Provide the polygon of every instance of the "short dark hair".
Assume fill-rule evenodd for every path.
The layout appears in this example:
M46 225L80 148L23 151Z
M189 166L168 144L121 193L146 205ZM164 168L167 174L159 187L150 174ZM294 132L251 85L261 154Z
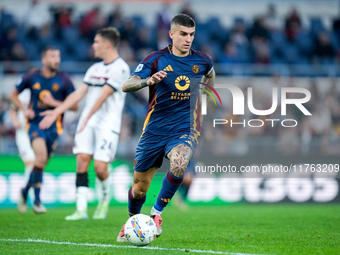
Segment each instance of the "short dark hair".
M113 47L117 47L120 41L120 34L116 27L106 27L108 28L103 28L99 30L95 33L101 36L107 40L111 43Z
M48 45L44 47L41 52L41 57L44 57L46 55L47 51L52 50L59 50L57 47L49 45Z
M172 25L178 25L188 27L195 27L195 22L193 18L186 14L178 14L172 19L171 24Z

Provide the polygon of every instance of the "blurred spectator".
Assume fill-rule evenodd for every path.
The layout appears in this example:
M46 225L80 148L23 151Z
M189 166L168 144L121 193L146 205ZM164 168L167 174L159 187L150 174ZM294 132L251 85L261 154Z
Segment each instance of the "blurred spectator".
M140 61L146 57L150 52L154 51L156 46L155 43L156 43L153 39L152 41L151 33L150 29L146 27L143 27L138 31L137 36L134 41L133 45L132 45L135 52L137 61Z
M316 57L318 62L321 63L330 63L334 62L335 58L336 52L332 44L331 43L329 36L327 32L323 31L324 32L319 33L317 37L315 42L313 55Z
M122 25L123 21L123 13L120 4L116 4L114 8L110 13L108 16L108 25L110 26L117 27L115 28L120 29Z
M261 37L257 37L252 40L252 46L254 57L254 63L257 64L268 64L272 61L271 60L269 45L268 41L265 38Z
M72 16L73 8L62 5L60 6L52 6L50 9L53 19L53 26L55 30L55 34L57 39L61 40L65 38L62 37L62 30L63 30L72 26Z
M4 36L2 35L11 27L15 25L15 21L12 14L8 12L3 8L0 7L0 36Z
M119 45L119 53L122 58L128 63L130 63L136 61L135 58L134 52L132 48L129 43L125 40L123 41L121 41Z
M16 61L21 61L28 60L28 57L23 46L21 42L17 42L12 46L10 54L10 59Z
M159 30L157 36L157 47L158 49L162 49L166 47L170 42L169 31L171 29L161 29L163 30Z
M215 54L211 45L212 44L203 44L201 47L201 51L206 53L206 54L210 55L213 61L215 62L216 60Z
M11 54L12 48L18 41L18 32L16 27L12 27L8 29L4 35L5 36L1 36L0 41L0 60L11 60Z
M191 17L197 22L197 19L195 14L192 9L190 2L185 2L180 11L180 13L189 15Z
M232 29L231 30L230 37L230 41L236 45L239 46L245 47L249 45L249 41L246 35L246 28L245 23L239 20L237 21L236 21Z
M54 24L55 24L57 29L64 29L62 28L70 27L72 24L72 16L73 8L71 7L67 7L63 5L59 6L54 6L50 8L50 10L53 15L54 20Z
M44 26L51 23L51 15L46 4L42 3L41 3L37 0L31 0L31 3L27 11L23 20L23 24L25 25L28 30L28 36L32 39L37 39L38 37L38 30L42 28Z
M86 38L91 41L94 37L97 30L105 26L107 22L100 9L100 6L95 6L82 17L80 21L80 26L81 34Z
M170 29L170 25L172 17L172 15L169 9L169 4L165 3L164 3L160 12L158 12L157 16L156 25L158 33L163 30L169 31Z
M267 8L267 11L265 15L264 16L266 27L272 32L281 30L282 26L282 24L281 20L278 16L277 14L276 7L274 4L269 4Z
M292 7L291 11L290 12L287 16L285 20L285 33L287 38L291 41L295 41L296 38L300 32L302 27L302 23L301 20L300 15L295 7Z
M155 47L159 48L157 49L162 49L166 47L170 42L169 34L168 33L170 29L171 19L172 19L172 15L169 9L169 4L165 3L164 3L161 10L158 12L156 21L157 39L157 44Z
M340 40L340 15L334 19L333 22L332 26L333 30L334 31L336 35L338 40Z
M229 42L225 43L223 52L221 56L219 57L218 62L224 64L233 64L240 63L238 56L237 48L232 42Z
M121 32L121 39L124 40L128 41L131 44L131 46L134 41L134 39L136 35L137 29L135 21L132 19L128 18L124 20L122 28L120 32Z
M264 16L259 16L255 18L252 28L251 28L249 36L251 40L258 38L262 39L263 40L269 40L270 38L270 33L267 27Z
M100 27L109 24L118 28L121 33L122 41L127 41L124 47L129 53L129 48L135 49L134 56L129 59L138 59L150 48L164 48L169 42L169 30L171 16L168 3L161 6L154 24L146 27L143 16L123 17L121 5L116 3L106 18L97 6L80 16L79 20L72 19L73 8L65 5L59 5L51 8L51 15L48 11L46 3L41 3L36 0L32 0L27 14L32 20L27 22L24 20L28 33L20 27L11 14L3 9L0 10L0 27L2 31L0 39L0 59L10 60L12 55L15 60L38 60L40 47L47 44L54 44L61 48L64 57L69 60L82 61L90 60L87 49L94 32ZM212 17L198 24L204 28L208 27L198 40L194 48L199 51L209 43L214 56L218 56L218 61L234 63L252 63L266 64L271 63L288 64L312 64L314 59L321 63L332 63L337 55L340 63L340 49L335 41L329 35L329 30L320 34L316 31L312 32L313 36L319 35L316 40L311 40L311 32L302 28L300 15L294 6L286 17L284 30L280 25L284 20L279 18L274 4L269 4L266 13L255 18L254 23L249 26L242 17L235 20L228 34L228 27L224 27L219 17ZM181 8L182 12L192 16L196 16L192 10L190 2L185 2ZM340 23L335 20L333 26L335 31L340 30ZM223 50L228 59L222 60L222 55ZM225 46L227 40L234 45ZM81 24L79 29L73 25L77 23ZM293 43L287 43L286 39L291 40ZM51 26L51 19L55 20ZM15 50L11 49L15 44ZM75 47L74 41L78 42Z
M154 42L151 37L151 32L149 28L147 27L142 27L137 33L137 35L133 43L133 49L137 51L143 48L147 48L152 51L155 47Z

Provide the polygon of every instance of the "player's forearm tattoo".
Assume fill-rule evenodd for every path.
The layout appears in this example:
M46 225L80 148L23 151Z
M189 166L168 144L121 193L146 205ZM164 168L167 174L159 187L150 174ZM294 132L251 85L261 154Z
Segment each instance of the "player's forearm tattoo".
M136 75L132 75L125 83L124 81L123 87L123 91L126 92L134 92L139 90L142 88L147 86L147 81L146 79L142 79L140 76Z
M168 157L170 160L170 169L171 173L177 177L183 176L183 175L192 156L193 152L191 148L188 145L184 144L179 144L172 149L169 154Z

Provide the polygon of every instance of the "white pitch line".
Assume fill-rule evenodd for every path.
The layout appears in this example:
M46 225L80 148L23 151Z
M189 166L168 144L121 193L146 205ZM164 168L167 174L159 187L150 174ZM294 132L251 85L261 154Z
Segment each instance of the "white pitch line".
M186 249L180 248L170 248L152 247L146 246L142 247L123 245L102 244L90 243L83 243L63 242L46 240L38 239L32 239L28 238L30 239L0 239L0 241L15 242L23 242L44 243L52 244L65 245L86 246L102 247L115 248L116 248L139 249L169 251L173 251L192 252L196 253L213 254L218 254L237 255L256 255L258 254L240 253L224 252L220 251L204 250Z

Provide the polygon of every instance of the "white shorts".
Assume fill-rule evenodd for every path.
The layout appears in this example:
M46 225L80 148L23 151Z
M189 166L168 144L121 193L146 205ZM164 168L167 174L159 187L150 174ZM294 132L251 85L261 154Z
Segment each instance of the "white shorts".
M108 163L113 161L116 153L119 137L119 135L115 132L110 129L97 127L86 126L84 130L80 133L76 133L74 142L73 153L76 154L82 153L92 155L94 160L103 161Z
M21 128L16 130L15 139L16 139L16 143L20 157L24 163L25 162L34 161L35 159L35 155L33 150L31 146L31 144L28 133L26 131L24 128Z

